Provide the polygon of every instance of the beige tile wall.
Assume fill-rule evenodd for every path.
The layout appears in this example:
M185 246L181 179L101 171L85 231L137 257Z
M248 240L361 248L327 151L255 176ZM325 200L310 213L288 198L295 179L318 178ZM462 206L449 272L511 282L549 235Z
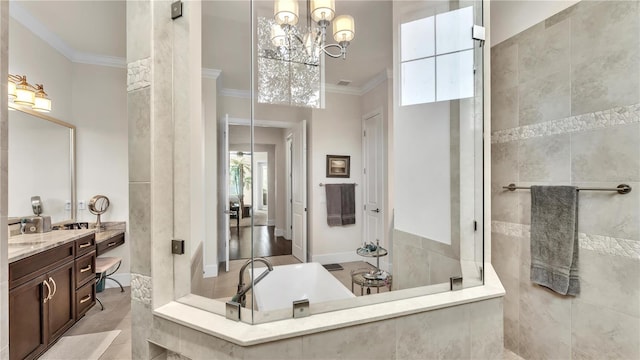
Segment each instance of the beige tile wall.
M503 352L503 340L501 327L503 307L501 298L497 298L464 305L456 306L393 319L375 322L247 347L243 347L160 318L155 318L151 341L187 358L196 359L361 359L501 359Z
M504 301L504 346L525 358L640 358L640 201L640 17L640 4L636 1L583 1L492 48L492 262L507 291ZM579 217L581 294L574 298L561 296L533 284L529 280L529 258L530 193L526 191L505 192L501 187L512 182L526 186L536 184L573 184L579 186L610 187L624 182L634 187L633 193L626 194L580 191Z

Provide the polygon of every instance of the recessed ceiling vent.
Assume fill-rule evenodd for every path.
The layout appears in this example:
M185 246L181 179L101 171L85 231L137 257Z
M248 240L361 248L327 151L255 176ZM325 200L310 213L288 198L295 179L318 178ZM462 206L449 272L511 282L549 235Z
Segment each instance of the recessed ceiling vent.
M347 86L353 81L349 80L346 80L342 79L338 81L337 85L340 86Z

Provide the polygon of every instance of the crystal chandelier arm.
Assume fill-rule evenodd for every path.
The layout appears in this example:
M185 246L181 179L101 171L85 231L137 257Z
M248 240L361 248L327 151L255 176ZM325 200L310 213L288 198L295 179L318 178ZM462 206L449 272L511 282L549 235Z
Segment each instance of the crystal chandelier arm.
M346 47L344 47L338 44L328 44L323 46L322 45L321 49L325 54L333 58L338 58L342 57L346 60ZM336 48L340 50L340 53L336 54L331 53L328 49L330 49L331 48Z

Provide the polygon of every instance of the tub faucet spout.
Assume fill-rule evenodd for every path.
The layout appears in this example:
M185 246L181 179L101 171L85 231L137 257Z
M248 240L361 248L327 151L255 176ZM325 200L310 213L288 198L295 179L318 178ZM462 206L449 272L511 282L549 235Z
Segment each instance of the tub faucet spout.
M231 301L240 303L243 308L246 304L246 293L256 284L260 281L265 277L273 270L273 266L267 259L263 258L257 258L253 259L249 259L241 268L239 274L239 280L237 289L237 293L233 297ZM257 262L262 262L267 266L267 270L263 272L257 277L249 285L245 287L243 278L246 268L251 264Z

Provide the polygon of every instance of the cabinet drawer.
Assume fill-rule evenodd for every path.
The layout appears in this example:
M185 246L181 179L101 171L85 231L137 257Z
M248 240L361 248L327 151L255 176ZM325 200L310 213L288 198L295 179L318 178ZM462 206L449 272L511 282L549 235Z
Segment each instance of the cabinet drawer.
M91 234L87 236L86 236L75 241L76 251L76 257L82 256L83 255L94 250L95 250L95 234Z
M83 285L88 281L95 281L95 263L96 255L95 250L80 257L75 260L75 280L76 278L75 287L79 288Z
M63 264L74 259L74 242L70 242L46 251L33 255L21 260L9 264L9 289L13 288L47 272L58 267Z
M95 294L95 282L89 282L83 286L76 291L76 321L80 319L96 302Z
M97 245L96 249L97 255L95 256L99 256L112 249L125 243L125 237L124 233L115 236L107 240L99 242Z

